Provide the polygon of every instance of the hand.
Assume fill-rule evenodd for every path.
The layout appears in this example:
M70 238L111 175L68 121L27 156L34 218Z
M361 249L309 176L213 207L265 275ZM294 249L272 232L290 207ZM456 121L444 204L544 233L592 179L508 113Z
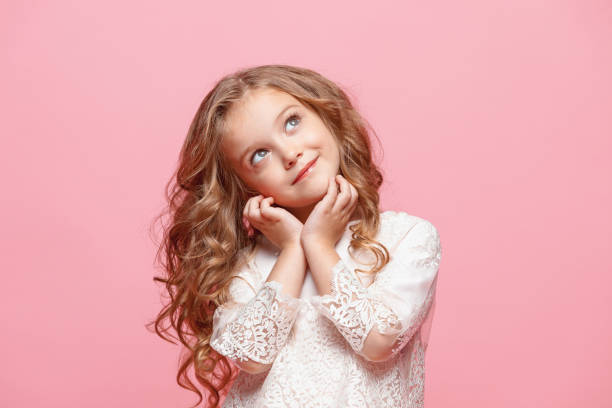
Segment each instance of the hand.
M270 206L274 200L273 196L264 198L262 194L250 198L245 205L243 212L243 222L251 237L254 232L254 227L260 231L274 244L281 250L290 245L300 245L300 238L303 225L295 216L283 208Z
M339 174L334 177L329 179L328 189L326 195L316 205L311 212L303 227L300 238L302 246L316 243L314 244L334 247L344 232L347 224L357 206L358 200L358 193L355 187ZM338 194L337 182L340 186L340 191Z

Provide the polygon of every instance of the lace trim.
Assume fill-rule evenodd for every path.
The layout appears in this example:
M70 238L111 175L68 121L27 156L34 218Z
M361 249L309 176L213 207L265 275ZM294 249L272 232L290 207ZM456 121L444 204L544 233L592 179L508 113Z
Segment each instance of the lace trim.
M282 283L274 281L270 281L265 283L257 293L240 311L235 319L229 323L211 340L210 344L216 351L234 360L245 361L251 360L259 363L268 364L272 363L285 343L297 316L300 303L299 300L281 292Z
M376 326L377 330L382 333L388 332L390 328L397 329L401 326L397 315L388 307L379 300L371 299L367 290L344 263L341 258L332 268L331 293L323 296L314 296L312 300L316 308L332 321L354 350L359 353L362 351L365 340L372 327Z
M332 267L331 293L323 296L313 296L312 301L313 305L324 315L334 323L338 330L348 342L353 350L361 354L367 336L374 326L380 334L399 333L394 343L391 351L392 355L396 354L410 341L425 319L434 299L437 277L435 277L426 298L421 306L416 309L408 320L411 324L407 327L403 327L397 314L381 300L373 297L341 259ZM421 261L420 264L438 265L441 253L437 250L432 252L434 256L426 261Z

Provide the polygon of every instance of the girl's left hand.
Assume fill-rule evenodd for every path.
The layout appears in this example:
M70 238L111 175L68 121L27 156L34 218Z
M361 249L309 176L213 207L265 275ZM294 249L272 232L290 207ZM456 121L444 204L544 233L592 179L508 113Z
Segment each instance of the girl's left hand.
M336 175L334 178L330 178L326 195L316 205L311 212L303 227L300 238L302 246L307 245L314 244L334 247L344 232L347 224L350 219L353 212L357 208L358 196L356 188L340 175ZM338 193L337 182L340 186L340 192Z

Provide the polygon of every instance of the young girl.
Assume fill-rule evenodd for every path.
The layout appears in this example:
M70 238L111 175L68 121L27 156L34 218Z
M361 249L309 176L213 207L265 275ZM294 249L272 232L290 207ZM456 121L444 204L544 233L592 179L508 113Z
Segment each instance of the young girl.
M168 196L171 223L164 231L165 277L155 279L164 282L171 299L155 319L155 330L164 338L162 324L167 319L189 353L182 359L177 378L178 384L197 393L202 401L202 395L187 376L187 370L193 363L196 379L208 392L208 406L217 406L227 391L223 407L423 407L424 359L434 307L436 283L441 253L438 231L428 220L400 211L380 211L378 191L383 179L373 161L365 121L353 107L345 92L331 81L309 69L283 65L268 65L244 69L221 79L205 97L194 117L181 152L174 188Z

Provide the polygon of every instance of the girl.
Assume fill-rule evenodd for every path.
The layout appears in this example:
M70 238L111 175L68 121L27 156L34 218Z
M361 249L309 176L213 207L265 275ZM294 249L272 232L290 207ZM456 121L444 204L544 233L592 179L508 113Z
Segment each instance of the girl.
M202 402L202 394L188 378L187 369L193 364L196 378L208 392L208 406L218 406L225 393L224 407L423 407L424 361L433 311L441 248L437 230L428 220L400 211L379 211L379 190L383 177L371 158L371 147L364 119L355 110L345 92L334 83L312 70L284 65L265 65L238 71L221 79L205 97L194 118L181 151L174 188L168 196L171 222L164 230L165 276L154 278L164 283L171 299L155 319L155 330L163 339L170 328L161 324L167 320L188 352L181 362L177 378L178 384L197 393Z

